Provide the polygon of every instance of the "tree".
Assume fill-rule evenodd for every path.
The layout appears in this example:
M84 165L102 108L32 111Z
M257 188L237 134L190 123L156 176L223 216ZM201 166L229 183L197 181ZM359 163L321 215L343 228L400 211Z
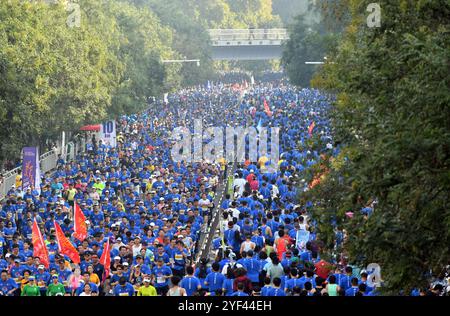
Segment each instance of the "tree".
M320 12L315 5L315 0L298 0L294 1L290 0L272 0L273 4L273 13L277 15L281 18L283 25L287 26L295 22L295 16L302 15L305 19L305 23L308 25L312 25L320 21Z
M311 78L319 66L304 63L308 61L325 61L324 58L336 47L338 39L338 34L327 32L323 23L319 24L309 25L306 22L305 15L300 15L295 18L294 22L289 29L290 38L285 45L282 58L282 63L292 84L305 87L309 86Z
M382 9L381 27L369 28L366 22L367 17L365 1L350 1L352 19L336 52L330 57L333 62L324 66L313 80L313 85L337 93L337 98L331 114L336 142L341 143L344 149L338 157L340 162L324 181L308 193L317 205L316 216L325 218L334 213L348 233L348 238L343 247L352 263L364 265L373 261L380 264L385 282L383 289L388 293L397 293L402 289L408 293L413 287L426 287L432 276L437 276L448 263L450 239L450 170L450 113L449 72L450 40L448 35L450 16L450 4L444 0L422 1L386 1L378 1ZM368 217L361 213L361 208L373 201L377 201L374 212ZM324 239L333 240L330 231L322 228L320 233ZM355 212L352 219L344 218L347 211ZM336 190L329 190L334 184L339 184Z
M179 87L178 65L163 66L161 60L176 55L172 48L172 31L162 26L156 16L147 10L141 10L125 2L113 2L102 0L80 0L82 18L80 26L72 28L67 25L67 13L64 4L48 4L44 2L25 2L18 0L0 2L0 118L1 128L0 159L19 157L22 146L40 146L42 152L48 140L56 140L62 131L72 131L87 123L97 123L109 117L140 111L146 107L148 98Z

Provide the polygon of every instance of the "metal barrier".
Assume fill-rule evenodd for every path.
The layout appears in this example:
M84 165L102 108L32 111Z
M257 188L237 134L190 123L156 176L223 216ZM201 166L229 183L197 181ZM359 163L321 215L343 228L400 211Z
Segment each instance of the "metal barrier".
M196 262L197 264L201 258L207 258L210 256L212 243L214 237L216 233L217 228L219 224L221 215L221 205L223 199L227 193L228 185L228 179L230 175L233 175L236 169L236 162L228 164L227 173L218 191L214 201L215 205L214 209L211 215L212 217L210 224L205 232L203 239L200 244L200 250L197 255Z
M285 41L289 39L289 35L286 29L279 29L208 29L212 46L230 46L253 45L281 45Z
M41 173L45 173L55 168L58 157L55 149L51 151L46 153L40 156L40 161Z
M7 193L15 183L16 179L16 176L19 172L20 168L18 167L9 171L4 174L4 178L1 186L0 187L0 200L1 200L5 197Z
M58 150L52 150L40 156L40 167L41 175L47 172L51 171L55 169L57 165L58 155ZM16 177L19 173L20 167L19 167L5 173L3 181L0 185L0 201L4 199L10 189L15 185ZM73 142L69 142L65 147L63 151L70 154L68 160L72 160L80 153L84 151L84 140L80 143L74 144Z

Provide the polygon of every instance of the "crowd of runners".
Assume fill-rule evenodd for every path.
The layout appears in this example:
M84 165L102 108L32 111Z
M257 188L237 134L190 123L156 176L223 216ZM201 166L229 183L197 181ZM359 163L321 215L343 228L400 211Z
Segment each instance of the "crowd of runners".
M336 155L340 149L334 146L327 116L329 98L315 90L298 90L288 85L278 83L242 87L222 84L206 88L186 89L169 96L168 102L154 101L144 113L123 117L118 120L118 143L116 149L93 138L86 151L71 161L58 160L57 171L42 178L40 193L32 187L23 192L20 187L11 188L0 209L0 296L90 296L103 295L126 296L324 296L370 296L378 294L377 285L368 278L370 272L348 265L342 257L326 261L321 258L321 244L316 239L315 222L311 215L313 203L299 204L298 196L311 185L304 178L305 173L324 158ZM219 185L226 180L224 176L229 162L224 159L191 163L173 161L171 132L176 127L185 126L192 130L193 119L201 119L204 126L255 126L280 128L280 160L276 171L267 171L268 158L260 157L255 161L239 162L233 173L233 186L218 207L213 203ZM203 228L210 222L214 206L220 213L218 235L212 242L213 256L196 261ZM59 253L55 235L54 220L59 223L63 231L77 249L81 259L79 266ZM49 253L50 265L47 269L33 253L31 238L34 218L38 223ZM73 237L73 208L75 202L80 206L86 218L88 237L82 242ZM110 275L105 279L105 268L100 261L107 238L111 244ZM439 294L443 287L435 286L429 289L418 290L412 295ZM320 144L320 150L311 150L309 143L312 139ZM369 214L373 209L363 210Z

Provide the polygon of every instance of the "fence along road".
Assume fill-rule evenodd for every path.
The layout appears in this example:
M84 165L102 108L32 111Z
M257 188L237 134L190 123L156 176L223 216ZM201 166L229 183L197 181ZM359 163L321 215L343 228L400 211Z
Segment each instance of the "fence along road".
M46 173L55 169L57 165L58 155L59 150L55 149L45 153L41 155L39 160L40 164L41 176ZM0 201L2 201L6 196L9 190L15 185L16 177L21 169L21 167L18 167L6 172L4 175L4 179L0 186ZM73 142L69 142L64 148L62 152L66 153L69 160L73 160L75 156L84 151L85 147L84 140L82 143L74 144Z

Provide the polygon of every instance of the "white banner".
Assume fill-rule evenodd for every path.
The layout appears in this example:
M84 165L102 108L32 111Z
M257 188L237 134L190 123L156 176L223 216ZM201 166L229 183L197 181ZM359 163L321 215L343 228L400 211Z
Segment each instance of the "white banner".
M305 249L306 245L306 243L309 241L310 233L311 232L301 229L297 231L296 238L296 245L298 249Z
M101 126L100 133L100 140L101 138L103 144L107 145L111 145L112 147L116 147L116 122L113 120L109 121L104 122Z

